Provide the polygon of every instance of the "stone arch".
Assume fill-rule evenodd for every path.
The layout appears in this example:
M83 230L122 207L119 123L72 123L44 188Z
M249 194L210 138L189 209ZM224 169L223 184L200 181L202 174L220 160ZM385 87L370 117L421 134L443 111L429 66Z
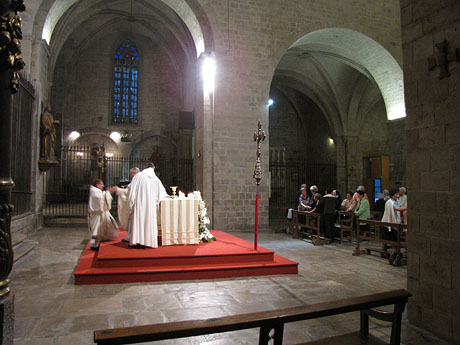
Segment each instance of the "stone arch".
M340 59L343 63L347 64L375 80L380 90L386 106L388 120L405 117L405 108L402 70L398 63L388 51L376 41L365 35L354 30L342 28L329 28L316 31L308 34L294 42L288 50L295 51L301 54L306 52L310 53L328 55Z
M213 47L210 35L210 27L207 17L199 4L193 0L160 0L167 6L173 10L181 19L189 31L194 43L197 57L206 51L212 51ZM42 9L47 15L41 17L40 22L35 24L41 29L41 37L50 45L56 25L59 21L79 0L61 0L52 2L48 1L43 5Z
M324 116L329 126L329 134L335 141L337 180L342 182L345 169L350 166L359 170L359 159L347 152L362 152L364 145L370 148L369 141L361 143L358 139L362 129L368 122L371 116L377 116L382 122L405 116L402 70L397 62L385 48L369 37L355 30L336 28L327 28L308 33L295 41L280 58L273 74L271 88L286 88L298 91L312 101ZM380 101L383 106L376 115L372 112ZM348 142L349 151L344 147L343 142ZM359 173L355 179L360 179Z
M302 93L314 101L323 113L329 125L332 137L343 131L342 130L342 125L340 121L340 116L338 116L339 110L327 96L326 92L313 80L297 72L284 70L278 71L277 75L273 79L273 83L279 86L286 86L294 89Z
M120 156L121 152L116 142L111 139L106 131L103 133L96 131L93 129L86 131L82 131L82 135L78 138L75 141L71 142L69 146L76 147L87 147L91 148L94 145L98 147L104 146L106 153L110 153L116 156Z
M133 158L150 158L154 150L154 146L158 146L160 155L168 157L177 157L177 143L169 136L167 134L156 131L153 131L146 134L135 143L130 155Z

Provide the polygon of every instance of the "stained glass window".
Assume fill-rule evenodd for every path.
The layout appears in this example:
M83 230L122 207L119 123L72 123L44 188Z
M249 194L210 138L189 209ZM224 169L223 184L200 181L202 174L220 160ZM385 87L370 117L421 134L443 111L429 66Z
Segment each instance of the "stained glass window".
M129 40L125 40L120 46L115 53L114 72L114 88L113 111L112 123L127 123L136 124L138 121L138 116L137 112L138 106L138 80L139 56L133 43Z

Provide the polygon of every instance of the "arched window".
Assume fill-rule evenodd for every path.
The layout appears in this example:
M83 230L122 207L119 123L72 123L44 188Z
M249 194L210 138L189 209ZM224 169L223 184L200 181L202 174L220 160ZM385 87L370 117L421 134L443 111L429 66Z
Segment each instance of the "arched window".
M138 80L139 56L135 47L130 40L125 40L120 46L115 53L114 70L114 91L113 110L112 123L127 123L136 124L138 121Z

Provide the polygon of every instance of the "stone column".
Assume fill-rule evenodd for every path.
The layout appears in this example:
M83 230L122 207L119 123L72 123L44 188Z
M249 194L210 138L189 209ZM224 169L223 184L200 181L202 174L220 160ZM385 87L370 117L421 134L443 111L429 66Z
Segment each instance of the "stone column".
M460 215L459 211L460 199L460 124L458 111L460 107L460 62L456 61L460 50L460 2L456 0L434 2L427 0L401 1L401 14L404 61L403 67L406 108L407 113L406 128L408 207L408 229L409 233L407 275L407 288L413 295L408 302L407 317L410 323L430 331L454 344L460 344L460 318L459 314L460 298ZM414 30L414 28L422 28L425 23L430 23L430 30ZM416 7L418 16L413 16ZM443 45L447 40L447 48ZM439 47L448 49L443 51Z
M347 160L346 155L345 142L344 137L334 137L333 139L336 146L336 188L341 192L343 197L348 189L347 182L347 164L346 166Z
M13 207L10 203L12 190L14 185L11 175L12 121L12 93L16 92L19 85L19 77L18 72L25 65L20 57L20 42L22 38L21 21L16 12L25 10L22 0L0 0L0 49L2 53L0 63L0 176L0 259L1 263L0 270L0 344L13 344L14 306L14 296L10 291L8 277L13 265L13 255L10 226Z
M205 201L208 215L211 221L211 227L215 224L214 215L214 137L214 92L210 93L205 92L203 85L203 80L201 72L203 61L206 55L202 54L197 62L197 83L200 87L197 87L197 105L195 114L196 118L195 165L197 187L202 193L203 200Z
M362 154L361 150L359 146L359 138L356 136L346 136L345 139L346 153L347 161L346 168L348 185L347 188L352 191L356 191L357 186L363 184L362 177Z
M348 191L355 191L357 186L362 184L362 162L361 151L359 147L359 138L356 136L347 136L334 137L334 140L336 144L337 156L337 180L341 183L336 187L345 194Z

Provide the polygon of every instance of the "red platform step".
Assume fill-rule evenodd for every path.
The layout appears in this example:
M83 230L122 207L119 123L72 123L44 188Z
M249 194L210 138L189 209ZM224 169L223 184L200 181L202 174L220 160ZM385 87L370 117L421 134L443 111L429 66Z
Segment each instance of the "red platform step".
M280 274L298 274L298 263L292 261L277 255L272 251L259 246L255 251L253 244L222 231L213 230L216 241L194 245L179 245L140 249L129 247L128 243L120 240L127 234L123 231L117 240L102 243L98 251L93 251L86 247L74 272L75 284L103 284L156 281L207 279L250 276Z

